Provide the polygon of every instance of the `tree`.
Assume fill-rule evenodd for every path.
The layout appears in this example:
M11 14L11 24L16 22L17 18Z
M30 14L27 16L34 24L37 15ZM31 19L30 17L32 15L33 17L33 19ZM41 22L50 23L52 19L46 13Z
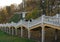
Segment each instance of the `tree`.
M31 13L27 13L25 18L26 20L30 20L32 17L32 13L30 12Z
M37 9L36 7L34 10L26 15L26 19L28 20L33 19L37 19L35 18L39 17L39 15L40 15L38 10Z

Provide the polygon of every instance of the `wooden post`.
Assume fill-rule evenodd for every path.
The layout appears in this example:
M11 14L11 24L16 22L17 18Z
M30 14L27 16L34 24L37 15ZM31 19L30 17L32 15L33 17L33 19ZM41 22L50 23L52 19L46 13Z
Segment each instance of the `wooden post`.
M23 37L23 27L21 25L21 37Z
M29 23L31 21L28 21L28 37L30 40L30 34Z
M45 40L45 33L44 26L42 26L42 42L46 41Z
M5 28L5 33L6 31L6 26Z
M17 28L15 28L15 32L17 36Z
M8 28L6 26L6 33L8 33Z
M44 14L42 17L42 22L41 20L42 24L42 42L45 42L45 32L43 23L44 19Z
M28 28L28 37L30 40L30 30Z
M12 36L14 33L13 34L14 30L13 32L13 26L12 29Z
M8 34L10 34L10 27L7 28L9 28L8 31L9 29Z
M57 41L57 34L58 30L56 28L55 33L55 41Z

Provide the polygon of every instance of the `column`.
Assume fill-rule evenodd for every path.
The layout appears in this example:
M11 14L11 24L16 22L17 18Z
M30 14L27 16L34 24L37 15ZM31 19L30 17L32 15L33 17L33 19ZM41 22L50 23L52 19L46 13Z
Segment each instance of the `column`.
M28 29L28 37L30 40L30 29Z
M6 31L6 26L5 28L5 33Z
M9 28L9 35L10 33L10 26Z
M30 40L30 28L29 27L30 21L28 21L28 37Z
M15 28L15 33L17 36L17 28Z
M45 40L45 33L44 26L42 26L42 42L46 41Z
M2 30L3 32L3 28L2 26Z
M5 27L6 29L6 34L7 32L7 27Z
M21 37L23 37L23 27L21 25Z
M7 32L9 35L9 28L7 28Z
M2 27L0 27L0 28L2 32Z
M2 32L2 27L0 27L0 28Z
M6 27L7 32L8 34L8 27Z
M8 35L9 33L9 26L8 28Z
M44 28L45 30L44 25L44 15L42 15L42 22L41 20L42 24L41 22L42 30L42 42L45 42L45 32Z
M1 26L0 29L1 31Z
M3 28L2 26L2 30L3 32Z
M55 33L55 41L57 41L57 37L58 31L56 28Z
M14 35L13 26L12 28L12 35Z
M2 30L3 32L3 28L2 26Z

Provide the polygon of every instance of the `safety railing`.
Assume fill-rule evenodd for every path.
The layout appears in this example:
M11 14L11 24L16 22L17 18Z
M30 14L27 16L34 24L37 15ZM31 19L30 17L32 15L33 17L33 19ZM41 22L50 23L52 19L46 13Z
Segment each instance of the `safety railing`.
M17 23L15 23L13 22L4 24L0 24L0 27L5 27L9 26L7 27L15 26L13 27L22 26L31 27L42 23L42 17L42 16L36 19L31 22L29 21L27 22L23 20L21 20ZM60 26L60 15L56 15L54 16L50 17L52 16L44 16L43 19L44 17L43 22L43 23L52 24L53 25Z
M44 21L44 23L51 24L58 26L60 25L60 18L50 17L45 16Z

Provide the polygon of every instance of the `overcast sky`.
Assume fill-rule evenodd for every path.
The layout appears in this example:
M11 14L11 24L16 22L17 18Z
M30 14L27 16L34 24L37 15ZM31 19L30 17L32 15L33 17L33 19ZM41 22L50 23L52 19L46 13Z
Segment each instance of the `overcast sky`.
M8 6L14 3L19 4L23 1L21 0L0 0L0 6L5 7L3 6Z

